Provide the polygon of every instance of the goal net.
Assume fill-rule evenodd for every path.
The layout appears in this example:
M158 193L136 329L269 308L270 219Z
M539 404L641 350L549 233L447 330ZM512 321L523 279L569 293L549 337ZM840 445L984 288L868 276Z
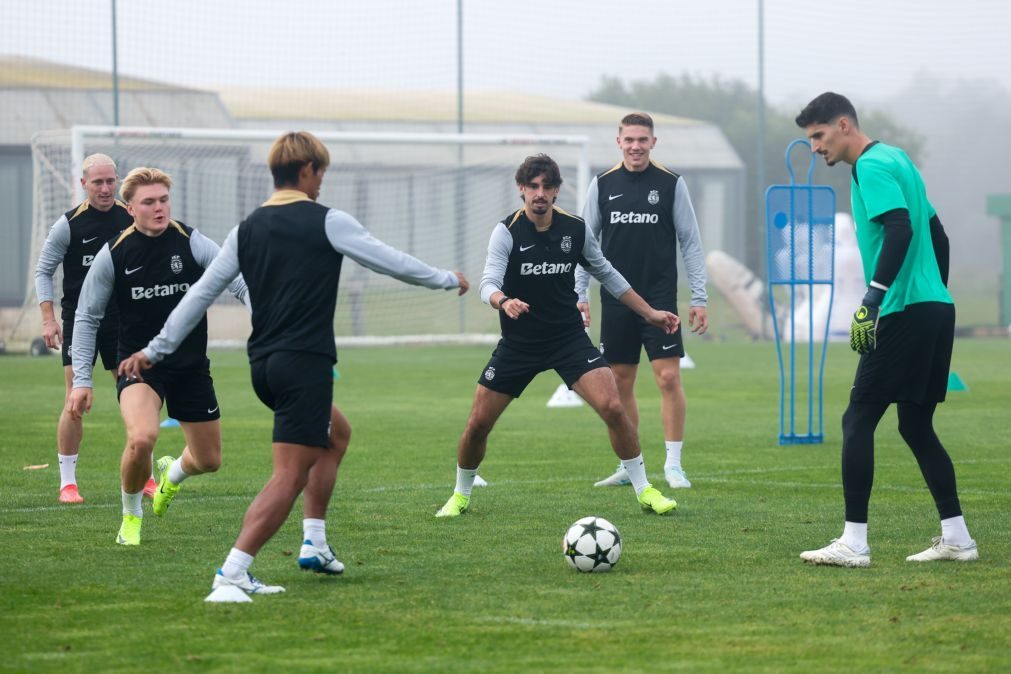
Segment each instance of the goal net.
M354 215L374 236L435 266L463 271L472 284L472 292L460 299L455 292L436 292L401 283L370 271L348 259L343 267L335 326L339 342L373 344L418 341L457 341L498 334L497 315L481 304L476 291L493 225L521 205L513 178L517 166L530 154L546 152L560 164L564 182L558 206L579 213L590 177L588 143L586 136L449 134L357 132L317 132L332 156L318 201ZM75 127L68 130L37 133L33 140L34 206L31 242L32 272L49 229L59 216L84 198L79 178L83 158L99 151L115 159L121 178L136 166L158 167L173 176L172 200L173 218L197 229L220 244L233 226L271 195L272 181L266 162L267 150L282 131L111 127ZM23 309L7 342L28 341L40 332L37 305L32 277ZM240 344L248 336L244 327L228 337ZM218 299L218 305L236 302L227 293ZM53 280L59 294L61 278Z

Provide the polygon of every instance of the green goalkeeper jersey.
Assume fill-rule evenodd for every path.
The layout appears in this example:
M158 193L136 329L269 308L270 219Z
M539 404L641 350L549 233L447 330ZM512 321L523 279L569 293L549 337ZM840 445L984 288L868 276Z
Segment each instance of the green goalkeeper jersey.
M906 209L909 214L913 237L899 272L886 294L880 312L881 316L901 311L908 305L923 302L954 303L942 280L930 234L930 220L936 213L927 198L924 184L917 168L903 150L878 142L868 147L853 166L851 190L852 210L866 283L870 283L876 269L884 237L884 226L873 220L893 209Z

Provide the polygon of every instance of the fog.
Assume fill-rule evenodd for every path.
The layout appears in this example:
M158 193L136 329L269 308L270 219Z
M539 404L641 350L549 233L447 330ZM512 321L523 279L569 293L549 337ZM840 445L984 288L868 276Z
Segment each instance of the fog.
M1011 191L1011 172L1004 166L1011 144L1011 5L997 0L969 0L955 4L939 0L854 0L841 4L778 0L763 3L765 99L779 110L794 112L816 94L828 89L847 94L860 109L884 110L923 137L922 169L931 197L951 232L954 268L964 271L962 282L985 294L995 292L1001 259L997 222L985 214L985 195ZM452 91L457 87L457 2L295 0L284 3L265 0L119 0L117 16L120 73L194 87L245 86L304 86L338 89L434 89ZM526 92L575 99L584 97L606 76L647 81L662 73L758 83L759 15L757 0L642 1L622 8L613 2L574 0L492 2L488 0L462 0L464 89ZM23 55L105 70L111 68L111 1L5 0L0 33L0 53Z

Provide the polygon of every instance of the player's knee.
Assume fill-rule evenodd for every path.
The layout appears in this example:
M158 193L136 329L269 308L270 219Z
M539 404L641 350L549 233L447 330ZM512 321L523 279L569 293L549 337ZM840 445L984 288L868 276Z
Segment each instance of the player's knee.
M930 423L924 423L923 419L911 418L899 414L898 427L899 433L908 446L915 450L924 445L926 440L934 433Z
M660 389L667 392L676 393L680 391L682 385L680 372L676 370L663 370L657 376L657 382Z
M850 445L855 438L858 437L860 430L859 415L852 406L847 408L842 417L843 447Z
M145 455L150 456L154 449L157 438L157 433L154 433L141 431L132 433L128 435L127 444L127 450L134 455L141 456Z
M465 436L472 442L476 441L478 442L486 440L491 431L494 423L485 417L471 416L468 420L465 430Z
M298 494L303 490L308 482L309 474L308 468L302 469L285 469L279 470L275 469L268 484L274 488L290 494Z
M601 406L599 413L601 417L609 427L619 426L627 422L627 416L619 398L616 396Z
M350 424L346 423L334 424L331 430L329 441L331 450L339 454L342 458L346 452L350 442L352 430Z
M220 446L216 452L210 452L198 458L192 457L195 464L200 473L210 473L217 472L221 465L221 453Z

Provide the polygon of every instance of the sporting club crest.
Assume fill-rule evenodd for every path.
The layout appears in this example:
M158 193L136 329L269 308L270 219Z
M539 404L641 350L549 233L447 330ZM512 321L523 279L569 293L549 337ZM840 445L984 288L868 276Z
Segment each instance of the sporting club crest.
M182 273L183 269L183 265L180 255L173 255L170 261L170 266L171 270L174 274L178 274Z
M495 376L495 371L494 367L489 366L486 370L484 374L485 379L489 381L493 380Z
M562 251L567 254L571 252L572 248L572 237L567 235L562 237L560 246Z
M657 190L651 190L648 195L647 200L650 205L655 205L659 202L660 198Z

